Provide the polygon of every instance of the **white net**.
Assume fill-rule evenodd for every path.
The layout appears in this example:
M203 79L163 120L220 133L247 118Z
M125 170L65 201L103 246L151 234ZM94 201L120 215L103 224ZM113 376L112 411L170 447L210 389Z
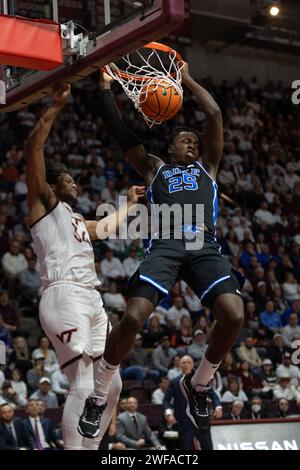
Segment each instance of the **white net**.
M153 119L146 115L142 108L143 103L147 100L150 89L153 94L159 86L163 86L164 88L173 87L182 99L183 93L181 82L182 79L181 72L184 63L176 51L163 46L163 50L155 48L157 46L149 47L151 43L145 47L128 54L116 63L111 63L105 67L106 72L119 82L127 95L133 102L136 108L143 116L146 122L150 127L156 124L161 124L165 120L157 118Z

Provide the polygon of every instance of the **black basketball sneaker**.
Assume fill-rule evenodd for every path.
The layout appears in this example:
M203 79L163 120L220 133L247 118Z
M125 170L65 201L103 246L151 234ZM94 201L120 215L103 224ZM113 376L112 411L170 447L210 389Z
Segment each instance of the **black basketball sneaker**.
M199 429L207 427L209 423L209 417L207 400L207 396L209 387L205 388L200 391L196 391L190 382L194 372L183 377L180 381L181 388L183 393L186 398L187 402L186 412L188 417L195 427Z
M78 432L84 437L94 439L99 433L99 425L101 417L106 406L106 404L101 405L97 405L98 397L89 396L86 400L83 412L80 417L79 422L77 428Z

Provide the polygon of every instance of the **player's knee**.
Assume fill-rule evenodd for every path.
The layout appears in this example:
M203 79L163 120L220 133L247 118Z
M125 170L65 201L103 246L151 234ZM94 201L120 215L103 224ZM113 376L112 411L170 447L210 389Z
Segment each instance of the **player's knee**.
M244 321L244 314L243 309L237 308L238 307L233 307L231 308L226 310L223 315L223 320L225 324L226 328L230 328L232 331L236 331L241 329L243 325Z
M132 309L131 311L127 312L126 313L122 319L122 322L127 331L129 331L134 332L134 331L138 332L141 328L143 326L144 320L143 316L141 314L138 309Z

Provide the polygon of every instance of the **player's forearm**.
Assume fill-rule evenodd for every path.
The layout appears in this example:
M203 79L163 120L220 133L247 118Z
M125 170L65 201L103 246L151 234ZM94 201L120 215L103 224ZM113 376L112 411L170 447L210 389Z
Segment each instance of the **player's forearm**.
M114 213L106 217L101 221L101 226L103 223L103 227L108 236L109 236L114 233L116 233L120 226L127 220L128 212L129 208L135 203L133 203L129 201L127 203L123 205Z
M86 221L86 226L88 230L89 235L92 240L105 239L111 235L117 232L118 229L127 218L129 208L135 203L129 201L119 209L106 217L99 221Z
M53 124L62 108L62 107L58 106L54 104L49 108L47 110L39 120L35 126L33 130L29 136L27 142L27 148L42 149L47 139L52 128Z
M193 94L195 96L198 103L202 111L204 112L206 116L214 116L221 115L221 112L219 106L207 90L206 90L200 85L190 76L185 78L184 83Z
M118 109L115 102L113 94L109 87L107 88L101 89L102 105L102 113L106 123L108 124L110 132L114 136L124 152L126 152L130 149L139 145L141 145L141 143L135 134L130 131L126 126Z

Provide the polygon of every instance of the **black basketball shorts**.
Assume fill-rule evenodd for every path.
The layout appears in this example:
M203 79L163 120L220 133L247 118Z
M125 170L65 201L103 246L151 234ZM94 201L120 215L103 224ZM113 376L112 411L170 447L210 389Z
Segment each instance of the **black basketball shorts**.
M184 280L192 289L201 300L202 305L211 308L218 295L225 293L231 293L236 295L240 295L245 281L244 277L236 270L232 266L226 258L220 254L220 246L215 242L209 242L205 241L202 249L198 250L186 250L185 239L174 239L168 240L160 239L158 240L153 240L144 259L141 263L138 270L129 281L129 298L136 297L145 297L156 305L169 293L173 286L179 278Z

